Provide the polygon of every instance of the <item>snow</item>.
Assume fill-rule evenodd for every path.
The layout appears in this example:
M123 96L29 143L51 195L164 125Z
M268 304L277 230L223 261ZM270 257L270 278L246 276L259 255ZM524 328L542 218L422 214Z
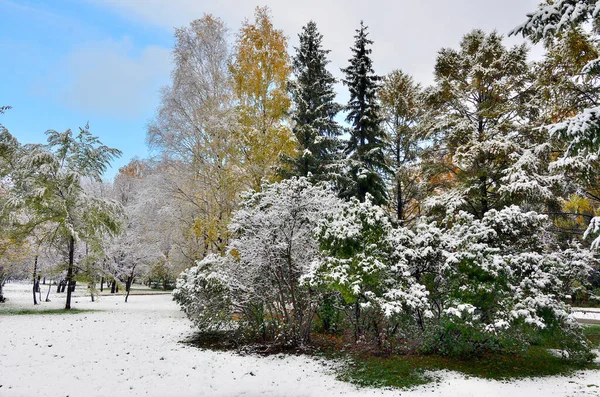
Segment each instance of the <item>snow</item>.
M587 322L600 324L600 309L596 308L573 308L573 317L579 320L592 320Z
M483 380L446 371L436 372L437 382L410 390L364 389L336 380L333 371L336 364L302 356L240 356L232 353L201 350L181 343L192 331L191 324L168 295L131 296L129 303L125 304L122 296L102 296L99 302L92 303L87 296L80 296L84 289L75 294L74 308L95 309L103 311L63 315L34 315L0 316L2 335L0 339L0 397L25 397L55 395L75 397L84 396L329 396L449 396L523 397L546 396L600 396L600 371L580 371L572 377L552 377L504 382ZM8 300L0 310L18 307L32 308L29 285L7 284L4 289ZM41 309L61 307L65 301L52 290L52 302L39 305Z

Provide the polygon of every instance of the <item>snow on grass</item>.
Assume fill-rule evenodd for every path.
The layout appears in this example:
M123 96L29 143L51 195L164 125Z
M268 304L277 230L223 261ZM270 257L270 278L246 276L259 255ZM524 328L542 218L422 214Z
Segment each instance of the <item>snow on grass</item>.
M487 396L533 397L538 396L600 396L600 371L582 371L571 377L555 377L507 382L478 379L447 371L436 372L437 382L410 390L362 389L335 379L335 364L303 356L240 356L232 353L201 350L180 342L193 332L191 325L168 295L133 296L126 305L122 296L101 297L99 302L92 303L83 289L76 291L73 308L99 310L71 315L28 315L12 316L2 315L2 311L32 306L29 285L7 284L4 292L10 300L0 307L0 396L12 397L53 396L265 396L399 396ZM61 308L65 298L52 292L50 302L37 306L42 309Z

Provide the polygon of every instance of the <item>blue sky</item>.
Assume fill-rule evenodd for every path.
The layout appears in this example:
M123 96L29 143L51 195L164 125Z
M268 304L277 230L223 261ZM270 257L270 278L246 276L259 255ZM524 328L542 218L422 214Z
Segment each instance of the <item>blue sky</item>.
M97 5L73 0L33 1L0 1L0 104L14 107L0 118L0 122L23 143L45 141L44 132L49 129L61 130L76 129L89 121L92 132L106 144L123 150L123 156L114 165L109 177L133 156L146 157L145 132L147 122L153 115L159 100L159 88L169 82L171 35L168 30L125 19L120 15Z
M70 128L75 130L89 121L92 132L107 145L121 149L124 153L105 177L112 178L119 168L135 156L144 157L148 155L145 140L147 123L154 115L160 99L159 89L169 83L171 66L170 53L173 43L173 28L185 25L206 13L212 13L225 21L233 34L238 29L243 19L252 16L255 5L268 5L272 10L275 27L284 30L292 47L297 41L297 33L308 20L315 19L324 37L324 45L331 50L331 71L340 78L339 68L346 66L354 31L361 19L370 26L375 70L381 75L400 67L425 85L430 83L437 50L443 47L456 47L462 35L474 28L495 29L504 34L523 21L526 13L535 7L537 0L430 0L426 1L400 0L305 0L301 1L267 0L257 4L243 0L8 0L0 0L0 104L14 107L0 118L0 122L23 143L45 141L44 132L49 129L62 130ZM343 103L347 97L344 88L338 85L338 101ZM509 38L508 43L518 43L521 39Z

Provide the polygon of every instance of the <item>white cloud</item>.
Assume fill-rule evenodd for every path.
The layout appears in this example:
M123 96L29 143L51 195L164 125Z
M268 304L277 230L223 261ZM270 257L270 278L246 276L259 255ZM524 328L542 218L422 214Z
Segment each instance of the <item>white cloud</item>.
M315 20L324 36L324 45L331 50L331 71L339 77L339 68L346 66L355 31L361 19L370 26L371 38L375 43L373 49L374 66L377 73L384 74L396 68L403 69L425 84L431 83L434 63L438 51L443 47L457 47L462 35L475 28L481 28L487 31L495 29L504 34L523 21L527 12L533 10L540 0L429 0L425 1L403 0L390 1L376 0L304 0L300 1L264 0L258 4L268 6L272 9L275 27L285 30L293 46L297 43L297 35L303 25L311 19ZM195 0L90 0L120 14L125 18L139 21L170 30L174 27L183 26L206 13L211 13L224 19L233 31L237 30L244 18L252 18L256 3L240 0L201 1ZM523 42L521 38L509 38L506 43Z
M108 41L89 43L79 49L72 52L59 62L58 67L64 69L60 71L63 84L57 85L55 94L57 99L73 109L90 114L98 114L126 118L133 118L147 115L149 110L153 109L158 101L158 91L161 86L167 84L171 65L171 49L157 46L149 46L137 51L130 39L126 38L119 41Z

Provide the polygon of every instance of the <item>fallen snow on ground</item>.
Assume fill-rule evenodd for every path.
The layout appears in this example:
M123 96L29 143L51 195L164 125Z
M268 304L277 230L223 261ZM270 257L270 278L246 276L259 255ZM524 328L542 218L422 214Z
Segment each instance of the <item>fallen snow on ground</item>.
M122 296L102 297L99 302L90 302L89 297L79 296L83 291L76 293L73 306L82 309L95 309L103 311L63 315L34 315L0 316L0 396L12 397L55 396L112 396L278 396L431 396L465 397L472 396L498 397L573 396L600 396L600 371L582 371L571 377L553 377L502 382L466 377L454 372L438 372L439 382L410 390L360 389L335 379L333 364L304 356L284 356L260 357L202 350L180 343L192 332L191 325L168 295L134 296L125 304ZM27 285L10 284L5 287L5 294L10 299L0 310L17 307L32 307ZM62 307L65 297L51 295L52 302L39 305L41 309Z
M600 309L596 308L573 308L573 315L576 319L587 320L595 320L599 322L600 322Z
M600 313L600 308L592 307L594 308L587 308L577 307L573 307L572 310L576 312L593 312Z

